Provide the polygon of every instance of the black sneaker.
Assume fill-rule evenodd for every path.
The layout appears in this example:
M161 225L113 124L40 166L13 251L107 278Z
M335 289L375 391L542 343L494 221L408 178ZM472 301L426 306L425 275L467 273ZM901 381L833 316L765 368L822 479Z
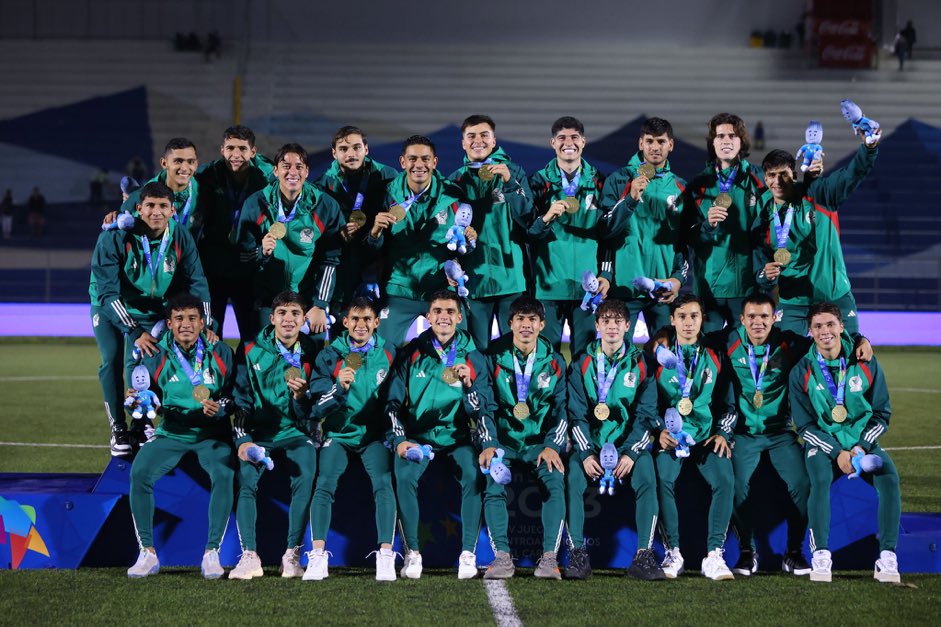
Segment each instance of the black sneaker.
M798 576L807 575L812 571L812 568L803 555L802 551L798 550L796 551L788 551L785 555L782 565L782 570L786 573L791 573Z
M112 457L128 457L132 455L133 449L126 429L112 429L110 449Z
M570 551L569 559L569 563L565 570L565 575L567 579L587 579L591 576L592 572L586 547L580 547L574 548Z
M757 572L758 568L758 557L756 551L745 549L741 549L738 560L732 570L733 575L749 576Z
M656 556L652 550L648 549L641 549L636 552L631 565L627 571L627 576L638 579L648 581L657 581L666 579L665 575L659 564Z

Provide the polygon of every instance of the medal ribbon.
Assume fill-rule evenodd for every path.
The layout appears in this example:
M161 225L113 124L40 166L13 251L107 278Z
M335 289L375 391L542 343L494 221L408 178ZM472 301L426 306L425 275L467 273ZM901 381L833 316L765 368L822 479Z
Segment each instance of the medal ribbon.
M677 362L677 376L681 388L682 398L688 399L690 395L692 386L695 376L695 371L700 353L698 346L691 359L689 369L687 372L684 355L680 349Z
M473 169L480 169L482 166L487 165L494 164L495 162L491 157L483 161L471 161L466 164L467 167Z
M782 249L786 248L789 232L792 224L795 209L793 205L789 204L783 225L783 227L781 222L779 213L776 208L773 212L773 217L774 227L778 249Z
M598 391L598 404L606 403L607 396L615 378L619 362L626 352L626 347L623 343L616 360L610 371L605 376L605 356L599 343L596 353L596 375Z
M286 223L293 219L296 215L297 209L300 203L300 197L297 198L290 214L286 215L283 208L281 192L278 190L278 222Z
M759 393L762 388L763 377L764 377L768 364L771 351L767 346L759 369L753 347L750 343L748 346L749 366L755 383L756 389Z
M446 354L437 338L432 339L433 346L437 353L441 361L447 369L453 367L456 356L456 339L452 339L452 343L448 353Z
M560 172L562 187L566 196L571 197L576 196L580 181L581 169L579 168L576 172L573 178L569 181L566 176L565 172L560 167Z
M364 193L369 176L365 172L361 177L359 186L356 194L352 211L357 211L361 210L364 200ZM344 190L349 196L353 196L346 184L342 175L340 178L340 183Z
M194 387L198 385L202 382L202 378L203 362L205 346L201 338L197 340L195 360L195 369L189 365L189 361L180 349L177 343L173 341L173 347L176 358L188 379Z
M429 184L428 186L419 192L410 196L409 198L402 202L397 204L402 207L405 212L407 213L412 205L427 191L430 189L431 185Z
M525 403L527 399L529 386L532 376L536 354L535 347L526 360L525 371L521 370L519 361L515 353L513 356L515 373L516 391L517 399L519 403Z
M371 337L367 343L361 347L357 347L349 343L349 349L351 353L361 353L365 354L374 347L376 342L375 337Z
M831 395L834 398L836 405L844 405L845 393L846 362L845 357L840 356L840 369L837 382L835 382L824 359L816 349L815 351L817 361L824 379L827 385Z
M152 252L149 238L145 235L141 235L143 253L154 284L157 282L157 274L161 264L166 254L170 239L170 229L168 225L163 235L156 259L152 260Z
M738 167L737 165L733 167L728 177L724 179L723 178L720 170L717 164L716 171L717 179L719 183L721 193L728 193L734 183L738 171Z
M297 368L301 368L301 351L300 342L295 342L292 351L288 351L286 347L278 340L276 340L276 345L280 354L285 361L292 366Z
M185 226L188 220L194 195L192 192L192 182L191 180L187 188L187 199L182 211L174 213L174 215L179 223Z

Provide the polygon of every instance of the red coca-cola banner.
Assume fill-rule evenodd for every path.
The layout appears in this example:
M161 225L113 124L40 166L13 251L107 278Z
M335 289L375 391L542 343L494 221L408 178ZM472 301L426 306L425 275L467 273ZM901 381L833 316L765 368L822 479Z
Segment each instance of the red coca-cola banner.
M821 67L833 67L866 68L871 67L873 48L870 36L870 29L871 23L867 20L851 18L841 19L827 18L818 21L816 30L818 37L819 63Z

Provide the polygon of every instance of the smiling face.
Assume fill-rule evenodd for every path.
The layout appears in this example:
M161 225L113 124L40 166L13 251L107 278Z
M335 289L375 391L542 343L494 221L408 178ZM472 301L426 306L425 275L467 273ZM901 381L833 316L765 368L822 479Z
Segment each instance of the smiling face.
M840 337L844 329L844 325L837 316L831 313L819 313L814 315L810 322L810 333L818 349L823 356L831 355L831 359L840 353L841 341Z
M351 308L343 319L343 325L348 332L351 340L357 346L363 346L369 342L379 325L379 320L375 313L370 309L366 308Z
M137 204L137 210L141 219L146 226L151 236L162 236L174 211L174 208L169 199L164 197L148 197L141 198L141 202Z
M191 147L180 149L173 149L167 152L161 159L161 166L166 172L166 184L175 192L180 192L188 186L193 175L196 171L198 164L197 155L195 149Z
M550 140L550 144L554 150L559 164L569 171L575 168L580 162L586 142L585 137L578 132L578 130L570 128L563 128L556 133Z
M404 154L400 158L400 165L406 173L409 184L415 189L419 190L428 185L437 166L438 160L430 146L418 144L414 144L407 147Z
M753 345L759 346L764 344L771 332L774 322L774 309L770 304L764 303L747 303L744 308L740 318L740 320L745 329L749 339Z
M545 321L534 313L517 313L510 320L510 328L513 334L513 344L527 354L537 342L539 334L545 327Z
M725 163L729 163L737 158L742 146L741 138L737 135L732 124L719 124L716 128L715 138L713 140L713 147L719 161Z
M185 308L187 309L171 310L167 323L169 328L172 333L175 340L180 346L187 349L195 344L204 327L204 323L199 310L195 308Z
M680 344L691 344L696 342L702 325L702 312L700 306L697 302L690 302L682 305L675 310L671 315L671 323L675 330Z
M251 159L255 157L257 150L251 146L247 140L231 137L226 137L220 150L221 154L227 165L230 172L237 173L246 171L250 166Z
M638 146L643 155L645 162L658 168L661 168L667 160L668 156L674 147L674 140L669 138L667 134L655 136L649 134L645 134L639 139Z
M494 130L488 123L482 123L473 126L469 126L463 131L462 138L462 146L468 158L472 161L482 161L488 158L494 150L496 146L496 140Z
M440 342L445 342L451 339L454 335L458 326L463 318L457 301L449 299L437 299L431 302L427 316L431 325L432 331Z
M300 330L304 323L304 311L301 303L283 303L274 308L270 314L269 319L274 328L275 334L278 340L286 346L292 346L299 336Z
M361 135L357 133L353 133L341 139L337 140L336 144L332 149L332 155L342 169L347 173L352 173L357 171L363 166L365 158L368 154L368 147Z
M278 163L276 173L279 181L281 192L286 196L290 198L296 197L301 191L308 175L308 168L301 156L295 153L287 152Z
M788 199L791 195L794 189L796 182L793 171L788 166L775 166L764 171L764 182L771 192L776 201L782 202Z

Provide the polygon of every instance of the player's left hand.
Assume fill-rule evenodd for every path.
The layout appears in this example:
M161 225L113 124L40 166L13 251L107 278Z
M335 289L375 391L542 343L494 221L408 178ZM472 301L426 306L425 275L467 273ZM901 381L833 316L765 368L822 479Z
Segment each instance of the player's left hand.
M668 282L674 287L668 292L664 292L657 301L666 304L672 303L678 296L682 284L676 279L671 277L666 279L654 279L658 281Z
M207 329L206 332L207 341L212 344L218 343L220 339L218 335L213 331L211 329Z
M142 353L149 357L154 355L157 350L157 340L149 332L144 331L140 337L133 343L142 351Z
M720 458L722 457L731 458L731 447L725 437L719 434L715 434L706 440L705 444L707 445L711 442L713 445L713 452L717 454Z
M553 468L564 474L564 465L558 452L550 447L545 447L536 459L536 468L538 469L541 463L545 462L550 473L553 472Z
M215 401L211 399L207 399L200 402L203 408L203 412L206 416L211 417L215 416L220 410L221 406Z
M506 164L491 164L489 165L485 165L480 167L487 168L496 176L501 176L505 183L509 183L512 177L509 169Z
M824 165L823 158L826 153L820 153L820 155L813 160L805 174L806 177L815 178L822 176L824 169Z
M607 298L608 292L610 289L610 282L608 279L601 277L597 277L599 285L599 289L596 294L600 293L605 298Z
M874 353L873 348L868 339L864 337L860 337L859 341L856 344L855 354L858 361L870 363Z
M315 306L309 309L305 315L306 318L310 325L310 329L312 333L321 333L325 331L327 319L325 310L319 307Z
M470 367L466 364L457 364L453 366L453 367L459 378L463 382L464 387L469 388L472 386L473 382L471 375L471 371Z
M871 145L867 145L867 148L872 149L876 148L881 140L881 136L882 132L880 128L874 136L876 137L876 142ZM861 129L857 130L857 134L865 146L865 132Z
M348 242L352 240L355 235L362 226L361 224L354 222L350 222L341 227L340 234L341 238L344 242Z
M489 469L491 460L495 456L496 452L496 447L488 447L483 450L480 454L478 458L478 465L483 468Z
M476 230L470 226L466 226L464 233L465 239L469 242L478 240L478 234Z
M620 480L625 478L633 468L634 462L627 454L621 456L616 466L613 470L612 473L614 477Z
M849 451L843 450L838 455L837 462L840 469L845 475L853 474L855 471L852 464L853 453Z
M308 388L308 382L302 378L297 377L287 380L286 382L293 395L296 400L300 400L306 393Z

